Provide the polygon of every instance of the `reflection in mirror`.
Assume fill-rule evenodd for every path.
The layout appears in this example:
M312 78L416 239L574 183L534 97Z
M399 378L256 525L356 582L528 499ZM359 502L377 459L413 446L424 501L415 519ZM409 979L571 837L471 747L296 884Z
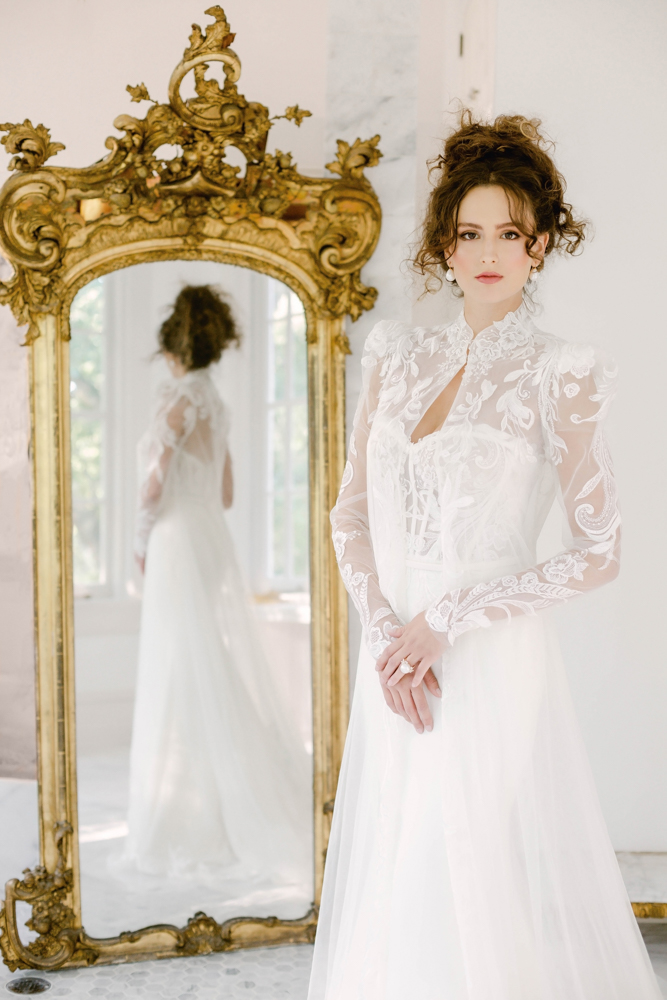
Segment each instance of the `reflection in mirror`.
M306 914L313 897L307 378L305 317L299 298L280 282L241 268L210 263L173 261L139 265L94 280L78 293L71 308L71 447L76 656L78 781L83 917L88 933L101 938L156 923L184 924L198 909L219 920L245 915L295 918Z

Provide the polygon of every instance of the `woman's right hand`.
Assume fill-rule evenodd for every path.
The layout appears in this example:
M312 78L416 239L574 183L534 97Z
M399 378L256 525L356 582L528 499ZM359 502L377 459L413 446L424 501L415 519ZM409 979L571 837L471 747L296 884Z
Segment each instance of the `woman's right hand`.
M380 672L379 677L380 683L385 702L393 713L399 715L414 726L415 730L421 734L425 730L429 732L433 729L433 720L426 696L426 688L434 696L440 698L441 692L436 678L430 667L421 683L417 688L412 688L412 675L406 675L396 684L390 688Z

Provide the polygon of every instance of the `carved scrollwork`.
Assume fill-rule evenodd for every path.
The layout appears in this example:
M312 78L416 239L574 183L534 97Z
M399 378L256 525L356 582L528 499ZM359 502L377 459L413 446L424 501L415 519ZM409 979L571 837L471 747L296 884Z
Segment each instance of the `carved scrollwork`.
M20 171L36 169L43 165L45 161L66 148L63 144L50 141L50 132L41 123L35 128L28 118L21 124L0 124L0 130L9 133L1 139L0 143L6 146L7 152L15 154L9 164L9 171L16 170Z
M9 134L3 138L17 173L0 191L0 245L17 270L13 280L0 286L0 301L10 304L20 322L54 308L63 276L86 257L124 245L178 237L186 248L210 240L240 242L288 255L317 282L319 303L335 315L351 314L354 318L373 305L375 294L360 282L360 269L374 250L380 227L380 206L363 170L379 161L378 136L351 144L339 140L337 157L328 167L334 179L301 176L288 153L266 153L266 140L273 122L282 117L300 126L309 112L294 105L272 119L265 105L247 101L237 88L242 63L230 46L235 37L221 7L213 6L205 12L215 20L203 31L195 24L187 47L169 82L169 105L153 101L143 83L127 87L133 102L152 101L144 119L123 113L113 124L123 135L107 139L108 157L86 169L44 167L44 162L63 146L50 141L48 129L30 124L0 126ZM245 171L225 160L230 145L240 149L247 161ZM194 74L196 97L182 99L179 86L189 72ZM224 83L206 77L212 63L222 63ZM174 155L163 155L170 146Z
M23 879L12 879L7 883L5 903L0 910L0 947L5 962L12 971L21 968L58 969L66 963L89 964L95 961L99 953L85 942L85 935L81 927L77 926L73 910L67 901L72 889L72 871L65 869L64 840L73 832L70 824L56 823L55 838L58 849L58 860L55 870L51 873L41 866L23 871ZM37 939L24 945L17 929L16 902L30 903L32 907L32 916L25 922L28 929L37 933Z

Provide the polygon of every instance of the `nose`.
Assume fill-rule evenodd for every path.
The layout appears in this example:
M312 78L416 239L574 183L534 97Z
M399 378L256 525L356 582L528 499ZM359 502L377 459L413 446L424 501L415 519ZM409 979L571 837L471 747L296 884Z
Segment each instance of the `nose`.
M482 242L480 259L481 263L485 265L493 264L497 263L498 257L495 241L496 240L486 239Z

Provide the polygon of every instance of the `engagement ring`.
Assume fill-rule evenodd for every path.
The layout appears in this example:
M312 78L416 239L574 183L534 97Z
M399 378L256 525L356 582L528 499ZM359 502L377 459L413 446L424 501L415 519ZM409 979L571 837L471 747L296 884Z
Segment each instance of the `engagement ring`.
M403 659L399 665L399 669L401 673L406 675L409 674L414 673L414 667L409 663L407 659Z

